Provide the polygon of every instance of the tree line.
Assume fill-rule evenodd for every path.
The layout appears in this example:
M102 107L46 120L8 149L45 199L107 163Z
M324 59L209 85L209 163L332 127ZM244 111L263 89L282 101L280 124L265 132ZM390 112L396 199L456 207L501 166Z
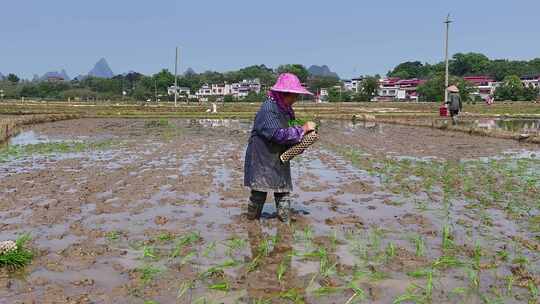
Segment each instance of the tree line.
M471 84L464 80L463 77L470 76L488 76L501 83L497 88L493 97L497 100L510 100L515 101L519 100L528 101L538 100L539 90L531 86L524 86L520 80L520 76L529 76L540 75L540 58L536 58L529 61L521 60L512 60L498 59L492 60L483 54L479 53L457 53L449 61L450 84L457 85L460 90L460 94L463 100L472 100L471 93L475 92ZM429 80L424 84L418 87L418 91L423 101L439 101L444 99L444 86L445 62L440 62L435 64L423 63L419 61L407 61L398 65L392 70L387 73L388 77L398 77L404 79L416 78Z
M167 94L168 87L174 84L174 74L164 69L152 75L145 75L135 72L117 75L110 79L90 77L68 81L33 81L21 80L16 74L9 74L0 81L0 89L5 98L14 99L24 98L62 100L107 100L142 101L159 99L163 101L174 99ZM253 102L260 101L273 84L280 73L291 72L295 74L314 92L318 92L322 87L329 90L329 102L342 101L369 101L377 94L379 76L366 76L358 92L352 92L342 89L340 79L336 77L326 77L311 75L302 64L286 64L273 69L263 65L253 65L235 71L225 72L208 71L197 73L190 69L178 77L178 86L189 88L193 95L203 84L228 83L240 82L244 79L259 79L263 88L260 94L250 94L244 101ZM530 75L540 75L540 57L529 61L491 60L486 56L478 53L456 53L449 62L450 83L459 86L463 100L469 100L474 90L470 83L463 80L463 76L485 75L503 83L497 90L494 97L498 100L535 100L538 96L538 89L523 86L519 81L519 76ZM398 64L395 68L388 72L387 76L405 79L416 78L429 80L419 87L418 91L423 101L442 101L444 92L444 63L431 64L418 61L409 61ZM234 101L233 97L226 97L224 101Z
M10 74L2 80L0 78L0 87L3 91L5 98L12 99L17 99L22 97L29 98L57 100L79 99L84 100L115 100L138 101L155 100L157 95L162 101L171 100L175 97L168 95L168 88L175 84L175 77L170 71L164 69L152 75L145 75L135 72L117 75L109 79L92 77L86 77L69 81L46 80L36 81L22 80L14 74ZM291 72L295 74L314 91L318 91L321 87L330 87L340 84L340 79L331 77L321 77L310 75L308 71L302 64L286 64L273 69L263 65L253 65L234 71L226 72L206 71L198 74L189 68L184 74L178 76L177 82L179 87L188 87L193 95L203 84L230 83L239 82L245 79L260 79L263 90L260 94L251 94L243 101L259 101L266 94L265 90L271 87L280 73ZM224 98L228 101L233 101L233 98Z

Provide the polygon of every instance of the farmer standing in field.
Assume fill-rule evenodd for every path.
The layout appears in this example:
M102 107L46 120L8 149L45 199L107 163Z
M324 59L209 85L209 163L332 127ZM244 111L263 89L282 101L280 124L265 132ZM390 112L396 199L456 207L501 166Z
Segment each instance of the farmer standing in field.
M290 163L280 161L280 155L293 145L299 143L307 132L314 131L317 125L313 122L308 122L301 126L289 126L289 121L296 119L292 106L297 101L299 94L314 95L304 88L296 75L289 73L279 75L277 82L270 90L267 98L263 103L256 116L246 152L244 174L244 185L251 189L251 194L249 200L247 217L251 220L259 219L268 193L272 191L274 195L278 217L283 222L290 222L290 213L292 184L290 167Z
M447 88L449 94L447 103L449 107L450 115L452 119L452 123L453 125L457 124L457 116L462 109L462 102L459 93L459 89L454 85L453 85Z

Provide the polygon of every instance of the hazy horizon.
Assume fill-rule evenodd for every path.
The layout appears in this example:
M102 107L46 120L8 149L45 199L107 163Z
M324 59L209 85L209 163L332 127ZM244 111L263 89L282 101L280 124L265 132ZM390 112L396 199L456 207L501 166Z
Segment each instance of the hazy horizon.
M105 57L114 73L119 74L132 70L146 74L152 74L164 68L174 71L174 46L181 46L180 72L190 67L199 73L206 70L229 71L256 64L264 64L272 68L288 63L327 65L343 78L367 74L384 74L395 65L408 60L436 63L443 60L444 18L448 12L452 14L450 53L465 52L480 52L491 58L529 60L540 56L538 34L537 16L540 11L540 2L525 0L518 5L508 2L487 4L461 0L445 3L424 0L405 3L398 1L387 1L383 3L367 3L344 1L328 4L305 1L288 2L275 0L262 7L243 0L232 3L219 2L215 3L201 2L181 4L171 0L136 3L125 1L106 2L102 0L80 3L64 0L49 2L29 1L4 3L3 8L6 13L0 21L0 40L2 44L0 60L0 74L14 73L29 80L35 74L42 75L46 72L65 69L70 77L87 73L100 58Z

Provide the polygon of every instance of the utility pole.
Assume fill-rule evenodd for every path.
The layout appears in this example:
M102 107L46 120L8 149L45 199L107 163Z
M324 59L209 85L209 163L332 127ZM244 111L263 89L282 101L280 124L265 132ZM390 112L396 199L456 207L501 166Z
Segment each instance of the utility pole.
M449 29L450 25L453 21L450 20L450 14L448 14L446 19L444 23L446 24L446 30L445 51L445 95L444 103L448 102L448 96L449 76L449 60L448 56L449 50Z
M175 86L174 98L174 102L175 108L177 105L177 98L178 92L177 75L178 57L178 47L176 47L175 65L175 82L174 86Z
M154 79L155 85L155 97L156 105L158 104L158 100L157 85L157 81L158 80Z

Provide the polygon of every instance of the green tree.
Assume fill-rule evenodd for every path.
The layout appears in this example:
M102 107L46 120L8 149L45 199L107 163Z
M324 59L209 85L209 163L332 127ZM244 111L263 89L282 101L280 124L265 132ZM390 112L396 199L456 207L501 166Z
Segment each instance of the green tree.
M363 101L371 101L374 96L376 96L379 84L379 79L374 77L368 77L364 78L361 85L361 89L359 93L360 96L357 97Z
M487 56L479 53L474 53L458 53L454 55L450 63L450 70L451 74L459 76L475 75L479 75L484 74L488 71L490 60Z
M273 70L267 67L263 64L264 65L255 65L246 67L241 69L236 72L233 72L227 80L229 82L237 82L241 81L245 79L254 79L256 78L260 80L262 85L268 86L272 85L276 81L276 76Z
M153 79L155 82L154 86L157 86L158 94L164 94L166 93L169 86L174 85L175 79L174 75L171 73L166 69L162 69L161 71L153 75Z
M308 79L307 84L309 88L310 88L313 93L317 92L322 88L330 88L340 84L339 78L331 77L310 76Z
M510 75L505 78L500 86L496 89L495 94L495 99L499 100L520 101L535 101L538 97L538 89L533 87L525 87L518 76L514 75Z
M432 101L439 102L444 101L445 85L445 78L444 73L438 73L430 79L425 83L419 86L417 90L420 95L420 99L423 101ZM449 85L455 85L459 88L462 101L470 100L470 95L474 90L471 84L459 77L451 76L449 80Z
M422 73L423 65L420 61L408 61L398 65L391 71L388 74L389 77L398 77L402 79L417 78L421 77Z
M285 65L280 65L277 70L278 75L279 74L286 73L292 73L296 75L300 80L303 83L307 81L309 74L308 70L302 65L300 64L287 64Z
M352 101L352 93L343 89L344 88L337 87L333 87L328 89L328 101L331 102L348 102Z
M20 78L16 75L12 73L11 73L7 75L7 80L12 83L18 83L20 80Z

